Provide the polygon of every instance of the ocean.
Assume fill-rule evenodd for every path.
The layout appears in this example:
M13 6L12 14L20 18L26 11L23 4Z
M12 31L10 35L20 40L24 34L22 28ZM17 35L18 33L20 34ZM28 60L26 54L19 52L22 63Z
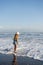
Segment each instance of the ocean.
M18 40L18 44L17 51L19 56L26 56L34 58L34 59L43 60L43 32L20 32L19 39ZM14 48L13 43L13 39L15 32L0 32L0 53L3 54L9 54L9 53L14 51L13 48Z

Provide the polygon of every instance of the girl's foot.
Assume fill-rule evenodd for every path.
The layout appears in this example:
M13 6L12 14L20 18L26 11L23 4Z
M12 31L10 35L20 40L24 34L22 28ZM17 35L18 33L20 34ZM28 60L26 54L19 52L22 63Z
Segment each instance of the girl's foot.
M16 51L13 52L16 53Z

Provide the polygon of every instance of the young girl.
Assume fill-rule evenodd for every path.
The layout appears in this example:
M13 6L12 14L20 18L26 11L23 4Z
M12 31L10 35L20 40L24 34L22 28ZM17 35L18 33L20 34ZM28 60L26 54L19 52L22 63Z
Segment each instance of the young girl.
M17 33L15 34L13 40L14 48L14 52L16 52L18 41L19 36L19 32L15 32Z

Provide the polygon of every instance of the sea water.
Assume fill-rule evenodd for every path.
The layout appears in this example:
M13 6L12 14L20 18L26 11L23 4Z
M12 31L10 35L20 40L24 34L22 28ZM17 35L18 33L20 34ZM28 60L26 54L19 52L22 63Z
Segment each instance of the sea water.
M19 57L21 55L22 56L26 56L31 57L35 59L43 60L43 32L20 32L19 38L18 41L18 45L17 50ZM14 51L13 47L14 49L13 43L13 39L15 32L0 32L0 53L5 54L9 54L9 52L13 52Z

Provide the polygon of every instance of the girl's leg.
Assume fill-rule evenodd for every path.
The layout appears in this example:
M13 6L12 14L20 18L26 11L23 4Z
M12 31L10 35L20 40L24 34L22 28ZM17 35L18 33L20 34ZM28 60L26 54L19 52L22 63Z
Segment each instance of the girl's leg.
M17 47L16 43L14 46L14 53L16 51Z

